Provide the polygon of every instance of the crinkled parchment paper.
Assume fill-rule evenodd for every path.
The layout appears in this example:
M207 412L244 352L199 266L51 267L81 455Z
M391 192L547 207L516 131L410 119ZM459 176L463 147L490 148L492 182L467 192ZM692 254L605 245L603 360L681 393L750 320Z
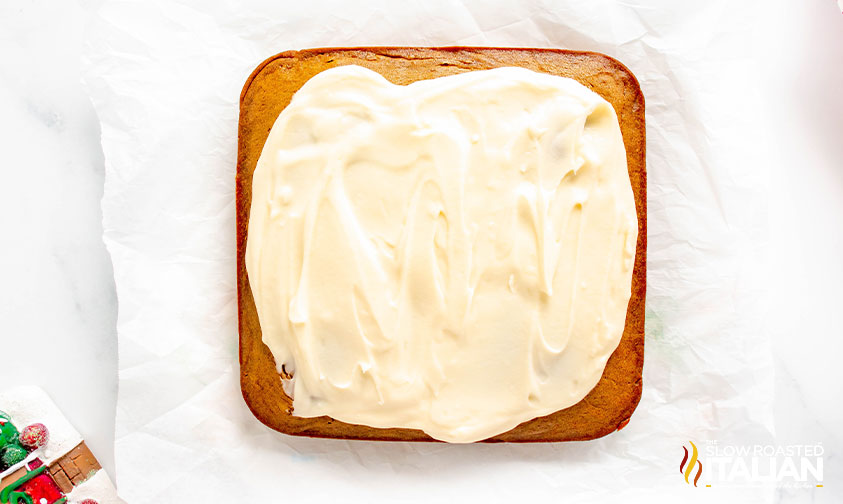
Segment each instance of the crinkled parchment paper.
M766 291L774 286L766 273L767 193L760 139L763 132L749 46L757 3L714 0L706 2L502 1L314 2L220 2L151 0L142 2L105 1L88 33L85 80L101 121L106 177L103 201L104 239L113 261L119 305L119 390L116 437L117 482L121 495L132 504L174 502L422 502L456 501L563 502L602 498L682 497L686 501L712 501L720 489L688 487L679 471L684 445L716 440L722 443L768 442L771 438L772 369L765 320ZM647 330L643 398L627 428L596 441L559 444L509 445L461 445L355 442L288 437L265 428L250 413L240 395L235 308L234 180L239 92L249 73L264 59L285 49L359 45L455 45L549 47L599 51L619 59L637 75L646 98L649 178ZM753 501L773 500L770 488L732 489Z

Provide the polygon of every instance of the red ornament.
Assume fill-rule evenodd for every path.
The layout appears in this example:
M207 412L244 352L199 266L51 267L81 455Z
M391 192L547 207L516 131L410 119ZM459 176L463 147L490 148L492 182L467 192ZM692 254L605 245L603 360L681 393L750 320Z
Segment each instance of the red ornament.
M31 451L46 445L49 439L49 432L44 424L40 423L35 423L24 428L21 432L19 438L20 443L26 448Z
M78 504L98 504L98 502L96 500L92 499L86 499L82 501Z
M50 476L49 473L44 472L24 483L20 488L25 493L33 499L33 504L41 504L41 499L45 499L46 503L50 504L54 503L64 496L64 495Z

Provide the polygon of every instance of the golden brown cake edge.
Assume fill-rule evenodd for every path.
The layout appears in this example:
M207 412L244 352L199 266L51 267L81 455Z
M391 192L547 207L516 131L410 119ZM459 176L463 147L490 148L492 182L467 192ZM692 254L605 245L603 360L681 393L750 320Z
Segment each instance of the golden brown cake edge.
M238 316L240 343L241 389L248 407L260 421L271 428L288 434L348 439L415 441L434 441L429 436L416 429L382 429L344 423L327 417L302 418L291 415L292 401L283 392L271 353L261 340L260 329L246 271L244 258L251 196L251 176L271 126L297 89L312 76L327 68L354 63L377 71L396 84L500 66L517 66L576 79L602 96L614 106L621 126L638 217L639 230L633 274L632 291L624 332L620 344L608 361L601 380L582 401L566 409L525 422L510 431L490 438L485 442L541 442L595 439L625 426L641 398L644 337L644 305L646 285L646 143L644 121L644 98L636 78L621 62L600 53L551 49L448 47L441 48L363 47L359 48L326 48L282 52L262 62L250 75L241 91L236 184L236 213Z

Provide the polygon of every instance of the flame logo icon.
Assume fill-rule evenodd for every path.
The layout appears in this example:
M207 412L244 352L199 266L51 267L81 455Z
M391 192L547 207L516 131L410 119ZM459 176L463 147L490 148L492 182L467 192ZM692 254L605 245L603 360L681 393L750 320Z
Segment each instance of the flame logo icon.
M683 445L684 456L680 464L680 474L684 474L685 481L690 484L689 478L696 464L698 468L693 481L695 488L702 472L702 464L698 459L698 450L696 446L693 442L689 441L689 442L692 447L692 450L689 461L689 450Z

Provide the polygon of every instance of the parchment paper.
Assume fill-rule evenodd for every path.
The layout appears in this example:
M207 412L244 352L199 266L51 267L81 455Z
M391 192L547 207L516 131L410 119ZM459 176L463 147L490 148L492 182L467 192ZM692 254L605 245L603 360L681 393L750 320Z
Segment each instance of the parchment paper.
M85 80L101 121L106 177L103 201L104 239L113 261L119 305L119 390L116 437L116 467L119 492L129 502L440 502L570 502L608 497L711 502L721 490L689 487L678 472L684 444L709 440L744 444L771 441L772 370L765 319L766 291L775 285L767 271L767 189L764 174L763 124L756 119L759 105L750 48L756 3L715 0L704 2L502 1L316 2L219 2L150 0L139 3L106 1L88 32ZM239 90L252 69L265 58L286 49L356 45L480 45L567 48L605 52L626 64L638 77L646 99L649 179L647 329L643 398L627 428L597 441L562 444L510 445L464 445L352 442L288 437L263 427L249 412L239 391L235 307L234 181ZM773 500L771 488L729 489L749 502Z

